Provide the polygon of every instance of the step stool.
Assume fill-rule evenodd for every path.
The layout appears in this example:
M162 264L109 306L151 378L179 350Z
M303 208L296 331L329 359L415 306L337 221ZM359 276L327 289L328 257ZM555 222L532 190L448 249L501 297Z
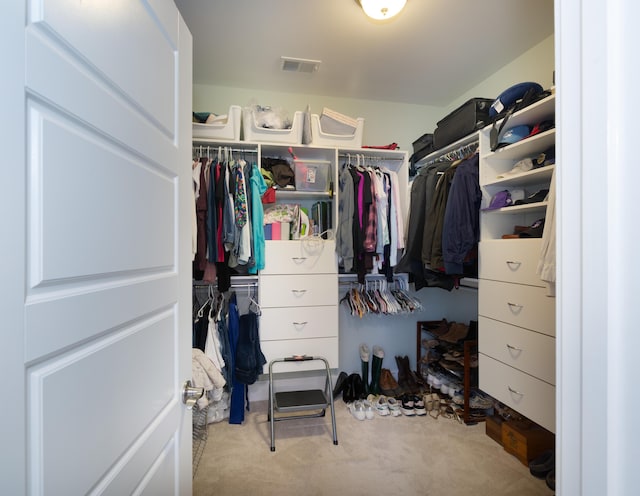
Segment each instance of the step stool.
M269 416L271 443L270 450L275 452L275 421L321 417L325 416L326 409L330 407L334 445L338 444L333 400L331 375L328 361L324 357L316 356L296 355L290 357L274 359L269 363ZM274 385L274 365L286 362L301 362L303 361L323 361L326 372L325 390L313 389L297 391L289 391L275 392ZM282 415L275 417L275 412L284 414L305 411L316 411L320 409L318 413L302 415Z

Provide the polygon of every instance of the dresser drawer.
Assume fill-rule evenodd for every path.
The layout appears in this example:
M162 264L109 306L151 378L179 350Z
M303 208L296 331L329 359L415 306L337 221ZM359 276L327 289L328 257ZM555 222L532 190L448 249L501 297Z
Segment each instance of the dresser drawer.
M276 340L293 340L323 337L338 337L338 308L336 304L331 306L321 306L286 308L263 308L260 320L260 336L261 342Z
M261 308L280 307L290 307L324 305L338 305L338 274L316 274L314 275L261 275L259 282L259 300Z
M338 337L331 337L329 338L319 338L261 342L261 348L267 362L264 368L264 373L268 373L268 364L272 360L297 355L321 356L327 359L331 369L339 367ZM302 362L280 363L274 366L274 372L278 373L283 372L290 372L308 370L316 370L325 366L322 361L302 361Z
M555 337L555 308L556 298L546 296L546 288L480 279L478 293L478 311L479 315L543 333L547 335Z
M545 287L545 284L536 273L538 263L540 256L541 238L531 239L487 240L479 243L479 259L478 278L487 279Z
M479 331L478 335L479 351L484 354L551 384L555 385L555 339L549 336L481 316L478 321Z
M479 377L480 389L536 423L550 431L555 433L555 387L539 379L533 377L485 355L479 352Z
M302 240L286 241L265 241L265 267L260 274L301 274L324 273L337 273L337 262L334 240L323 240L315 239L307 241Z

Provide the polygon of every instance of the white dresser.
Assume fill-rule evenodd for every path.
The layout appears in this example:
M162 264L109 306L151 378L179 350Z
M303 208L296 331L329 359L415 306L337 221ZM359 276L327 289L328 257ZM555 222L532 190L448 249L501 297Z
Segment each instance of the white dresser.
M294 355L318 355L328 359L331 368L337 368L339 355L338 292L338 275L334 241L313 239L310 243L303 241L266 241L266 267L259 274L259 299L262 311L260 326L261 348L268 362L276 358L282 358ZM309 362L281 365L278 370L285 372L288 366L295 371L318 367L318 362Z
M525 416L551 431L555 432L555 298L547 297L547 290L538 277L533 281L540 245L540 239L522 239L518 240L484 241L480 243L479 296L479 364L481 389Z
M502 234L512 234L516 225L529 226L548 214L546 201L507 207L481 212L481 240L479 244L478 320L479 324L479 380L481 389L521 414L555 433L555 335L555 298L549 296L548 288L536 273L542 242L541 238L502 239ZM488 206L492 196L502 190L516 191L524 189L527 196L549 187L553 176L554 164L519 173L505 174L521 159L534 157L554 145L556 131L552 129L492 152L489 145L490 127L480 131L480 183L483 194L483 207ZM515 114L505 128L523 124L534 125L546 119L553 119L556 99L552 96Z

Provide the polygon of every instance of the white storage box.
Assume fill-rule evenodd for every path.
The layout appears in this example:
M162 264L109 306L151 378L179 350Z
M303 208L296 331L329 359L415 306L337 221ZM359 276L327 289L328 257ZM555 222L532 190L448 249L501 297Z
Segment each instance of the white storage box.
M357 124L354 134L332 134L324 132L321 128L320 117L316 114L311 114L311 142L310 144L318 146L335 146L355 148L359 148L362 146L362 142L364 123L364 118L356 118Z
M253 142L281 143L296 144L301 144L302 139L303 121L303 113L299 111L295 111L291 129L272 129L260 127L256 123L255 115L250 108L243 108L243 123L244 141Z
M228 112L226 122L209 124L199 123L193 123L193 130L192 132L193 138L214 139L236 141L240 141L241 107L236 105L231 105Z
M295 182L296 190L303 191L325 192L329 190L330 162L321 160L294 160L295 174Z

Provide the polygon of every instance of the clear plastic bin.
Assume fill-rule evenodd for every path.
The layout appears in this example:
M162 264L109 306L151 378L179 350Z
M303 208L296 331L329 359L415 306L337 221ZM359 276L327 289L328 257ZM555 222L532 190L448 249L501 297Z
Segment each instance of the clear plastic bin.
M296 190L303 191L325 192L329 190L330 180L329 181L330 174L331 162L322 160L294 160L295 178L295 182Z

